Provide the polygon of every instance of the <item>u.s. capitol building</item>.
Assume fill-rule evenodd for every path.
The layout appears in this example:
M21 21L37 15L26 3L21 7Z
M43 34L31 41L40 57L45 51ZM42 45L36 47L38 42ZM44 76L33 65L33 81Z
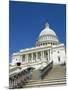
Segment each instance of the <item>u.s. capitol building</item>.
M22 49L18 52L12 54L12 62L9 68L10 70L10 76L16 73L22 72L22 71L27 69L28 68L33 68L35 70L41 70L49 65L49 63L51 63L52 61L53 65L57 65L60 64L58 65L65 64L66 62L66 55L64 43L61 43L58 38L55 32L53 32L55 31L51 29L48 23L46 23L45 26L45 28L41 31L35 44L35 47L30 48ZM34 79L38 79L38 77L34 78L36 77L33 76ZM19 67L21 68L18 68Z

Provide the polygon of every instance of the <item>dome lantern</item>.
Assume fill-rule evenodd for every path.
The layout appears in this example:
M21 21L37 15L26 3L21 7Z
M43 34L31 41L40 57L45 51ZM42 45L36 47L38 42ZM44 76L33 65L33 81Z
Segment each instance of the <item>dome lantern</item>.
M49 28L49 23L47 22L46 21L45 28Z

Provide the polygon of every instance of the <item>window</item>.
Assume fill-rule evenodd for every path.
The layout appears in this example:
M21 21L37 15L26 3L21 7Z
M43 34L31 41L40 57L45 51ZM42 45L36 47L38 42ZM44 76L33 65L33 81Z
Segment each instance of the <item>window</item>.
M54 43L53 44L54 46Z
M41 43L40 46L42 45Z
M33 60L36 60L36 53L33 53Z
M41 52L38 52L38 59L41 59Z
M31 52L28 56L28 60L31 60L31 57L32 59Z
M46 50L46 55L48 55L48 52Z
M58 52L59 54L59 51Z
M46 51L44 51L44 57L45 59L48 55L48 52Z
M58 57L58 61L60 62L60 57Z
M22 61L25 61L25 55L22 56Z

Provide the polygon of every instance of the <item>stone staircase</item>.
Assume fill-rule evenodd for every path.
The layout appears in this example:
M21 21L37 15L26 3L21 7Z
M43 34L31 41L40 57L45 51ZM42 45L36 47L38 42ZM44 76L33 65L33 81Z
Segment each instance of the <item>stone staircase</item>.
M65 66L58 65L54 65L56 66L52 66L54 67L50 70L52 71L50 71L46 74L42 80L29 80L28 84L27 82L26 85L24 87L24 88L33 87L48 86L53 85L61 85L66 84L66 70Z

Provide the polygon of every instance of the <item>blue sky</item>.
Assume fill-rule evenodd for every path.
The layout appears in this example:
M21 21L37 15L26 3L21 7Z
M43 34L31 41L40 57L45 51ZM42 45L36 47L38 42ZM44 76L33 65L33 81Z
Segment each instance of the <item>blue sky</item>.
M9 48L10 58L13 52L16 52L20 50L20 49L32 47L34 46L39 34L40 34L40 32L44 29L46 21L48 21L48 24L49 22L51 28L54 29L54 30L56 33L61 43L62 41L66 46L66 40L65 42L66 34L66 6L63 4L54 4L38 3L24 2L10 1L9 10Z

